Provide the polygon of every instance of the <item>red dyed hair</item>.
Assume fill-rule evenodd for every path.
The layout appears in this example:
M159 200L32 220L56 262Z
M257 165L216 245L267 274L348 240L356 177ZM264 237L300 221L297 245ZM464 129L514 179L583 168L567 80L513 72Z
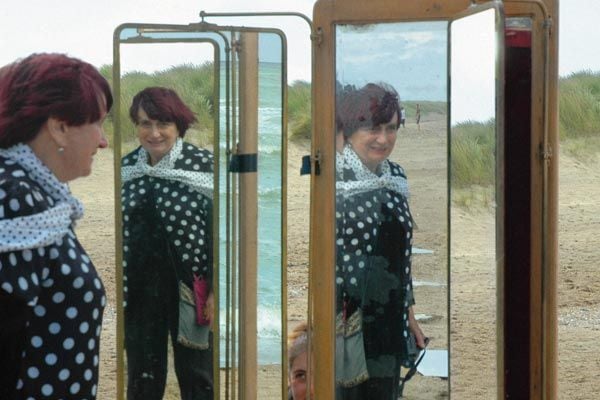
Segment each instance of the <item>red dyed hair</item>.
M70 126L78 126L99 120L104 112L110 110L113 100L109 84L91 64L62 54L33 54L4 67L0 71L0 148L7 148L18 143L25 143L35 138L46 121L52 117L64 122ZM102 95L106 104L101 104Z
M382 83L377 84L369 83L360 89L348 88L343 90L338 96L336 100L336 121L337 131L343 131L344 136L348 137L361 128L374 128L381 124L386 123L392 119L395 113L399 116L400 105L398 95L395 89L389 85Z
M195 115L185 104L180 98L174 90L162 87L149 87L144 89L133 98L129 113L131 119L136 125L139 123L138 116L138 111L141 107L149 118L163 122L173 122L176 124L180 138L184 136L190 125L197 121Z

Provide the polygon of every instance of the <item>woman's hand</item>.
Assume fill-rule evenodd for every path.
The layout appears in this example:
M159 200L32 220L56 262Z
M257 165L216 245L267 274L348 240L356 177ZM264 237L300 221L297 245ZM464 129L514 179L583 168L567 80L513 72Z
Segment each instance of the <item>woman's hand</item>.
M208 294L204 309L204 313L205 317L209 322L209 326L212 331L213 326L214 312L214 295L212 291Z
M409 309L409 313L408 317L409 321L409 327L411 331L415 337L416 344L419 349L424 349L426 346L426 338L417 321L414 315L413 307L411 306Z

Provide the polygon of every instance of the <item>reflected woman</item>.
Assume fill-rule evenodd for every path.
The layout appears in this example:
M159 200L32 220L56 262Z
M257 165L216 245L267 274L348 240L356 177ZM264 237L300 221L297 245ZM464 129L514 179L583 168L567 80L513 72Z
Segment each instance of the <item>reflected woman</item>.
M302 322L296 326L288 336L288 400L305 400L307 397L307 388L310 380L308 376L308 323ZM310 397L314 396L311 384Z
M412 338L419 348L425 347L425 338L414 316L413 309L414 305L411 271L413 223L408 204L408 187L405 173L401 167L388 159L394 148L399 122L399 102L397 92L388 85L371 83L359 89L347 88L338 96L336 123L344 141L343 149L337 154L336 205L337 256L336 261L336 399L397 399L401 366L410 367L412 362L408 352Z
M125 313L125 342L127 358L128 388L128 399L163 399L167 372L168 337L170 333L174 359L174 364L182 400L213 399L212 348L208 336L200 342L190 340L185 331L196 323L180 312L180 284L190 293L195 280L209 284L202 302L207 304L204 311L209 319L212 315L212 292L210 288L213 258L212 254L213 156L209 151L184 142L183 138L188 128L197 118L172 89L150 86L134 96L129 115L135 124L141 146L122 159L123 253Z

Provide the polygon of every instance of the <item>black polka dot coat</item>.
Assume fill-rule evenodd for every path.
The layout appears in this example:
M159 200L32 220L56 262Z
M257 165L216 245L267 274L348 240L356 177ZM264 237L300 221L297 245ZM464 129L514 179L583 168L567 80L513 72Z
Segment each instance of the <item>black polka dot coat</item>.
M123 230L123 263L125 283L125 300L126 315L145 310L153 300L163 301L160 296L177 288L177 281L184 281L191 289L194 274L207 280L210 287L212 280L213 244L212 225L213 198L178 180L144 175L123 183L122 190ZM213 173L213 156L211 152L188 143L183 142L181 151L173 166L174 170ZM137 162L141 147L123 158L122 163L123 167L133 165ZM213 188L206 188L212 193Z
M336 294L337 312L351 316L360 306L363 314L363 334L369 377L392 377L399 361L407 365L407 345L410 332L408 326L408 307L413 304L411 268L412 234L412 219L405 194L384 186L376 187L366 182L364 190L352 191L336 190ZM357 171L365 168L352 151L352 158L345 157L341 165L338 161L337 181L362 183L357 178ZM406 178L403 168L387 159L384 163L389 176Z
M12 365L6 365L8 357L0 360L3 372L16 373L16 399L95 399L97 390L100 336L103 311L106 301L104 287L93 265L71 228L66 235L51 245L35 248L0 253L0 303L4 308L10 298L14 304L24 304L20 318L0 322L3 326L0 330L11 328L18 332L17 337L0 336L0 346L4 351L11 340L14 347L9 348L18 356ZM55 205L54 199L45 191L17 164L0 156L0 220L31 216L46 211ZM12 233L3 231L0 236L7 235Z

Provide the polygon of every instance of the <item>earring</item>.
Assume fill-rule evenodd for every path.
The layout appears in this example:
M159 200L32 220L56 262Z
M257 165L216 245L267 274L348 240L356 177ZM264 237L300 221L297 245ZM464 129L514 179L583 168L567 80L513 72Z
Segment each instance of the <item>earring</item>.
M59 147L58 149L58 153L63 153L64 151L64 147Z

